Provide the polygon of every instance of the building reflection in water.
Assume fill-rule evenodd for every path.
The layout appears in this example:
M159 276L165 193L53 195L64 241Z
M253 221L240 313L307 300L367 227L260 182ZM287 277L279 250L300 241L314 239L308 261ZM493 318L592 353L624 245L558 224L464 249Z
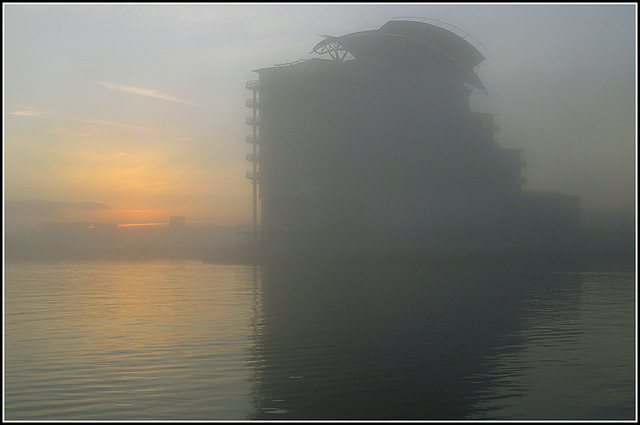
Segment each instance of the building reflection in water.
M457 264L433 266L410 264L332 264L297 266L262 266L254 270L256 305L254 324L256 341L252 361L255 371L255 419L460 419L470 415L487 382L482 381L484 358L498 346L510 345L504 338L522 326L524 318L520 314L533 289L553 285L554 275L548 271L505 266Z

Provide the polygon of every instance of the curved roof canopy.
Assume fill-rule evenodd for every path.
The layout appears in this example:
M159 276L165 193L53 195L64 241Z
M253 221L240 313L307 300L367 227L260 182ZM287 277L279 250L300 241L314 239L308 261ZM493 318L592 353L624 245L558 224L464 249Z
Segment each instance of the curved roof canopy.
M487 58L478 49L479 43L475 46L459 35L442 27L422 21L404 20L391 20L377 30L362 31L349 34L339 37L325 36L324 40L317 44L312 51L321 55L329 53L334 60L344 60L348 52L356 59L385 57L400 60L410 59L429 62L436 61L450 67L468 84L484 93L485 89L474 70L478 66Z

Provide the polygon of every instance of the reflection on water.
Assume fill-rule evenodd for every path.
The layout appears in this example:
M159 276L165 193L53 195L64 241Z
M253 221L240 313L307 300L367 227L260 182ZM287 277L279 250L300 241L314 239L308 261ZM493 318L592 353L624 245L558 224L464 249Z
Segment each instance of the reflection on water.
M409 264L357 264L289 266L227 266L189 262L9 264L5 272L5 413L7 419L108 419L113 420L276 419L634 419L635 409L635 276L634 271L557 273L552 270L480 264L425 265Z
M251 370L247 366L247 357L252 341L252 329L247 323L253 312L253 279L249 269L239 266L214 266L191 262L81 262L54 264L7 264L5 293L6 359L5 411L7 419L116 419L120 420L244 418L251 407Z
M491 367L489 383L486 393L478 400L478 411L474 418L493 419L585 419L633 419L635 415L635 304L636 296L635 273L627 271L606 271L559 274L559 285L538 289L526 303L521 314L525 319L523 326L494 349L494 354L487 356L486 361ZM577 281L579 285L567 285L566 281Z
M292 268L265 267L262 274L262 321L257 344L257 377L258 397L255 418L358 419L413 419L464 418L490 408L476 405L483 389L497 385L496 379L488 375L486 357L492 355L496 348L505 346L505 336L518 334L527 324L522 314L535 296L546 296L558 303L558 311L577 300L565 299L580 282L579 275L562 276L543 270L525 270L514 267L461 264L434 267L412 264L357 267L330 267L326 265Z
M478 264L455 264L447 266L385 265L361 267L265 267L262 274L262 313L256 355L257 398L254 419L460 419L464 418L551 419L633 419L635 410L633 333L634 303L633 272L612 275L571 273L554 273L550 270ZM595 278L602 279L604 287L593 288ZM605 286L615 280L616 288Z

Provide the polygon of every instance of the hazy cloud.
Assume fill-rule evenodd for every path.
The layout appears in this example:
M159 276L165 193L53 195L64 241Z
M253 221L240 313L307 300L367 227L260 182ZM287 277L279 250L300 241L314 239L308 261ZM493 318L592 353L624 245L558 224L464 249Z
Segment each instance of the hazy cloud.
M162 93L154 89L148 89L135 87L125 86L107 82L101 82L97 83L110 90L115 91L119 91L151 97L165 100L178 103L195 106L197 104L166 94Z
M16 111L9 114L12 114L10 115L23 116L29 116L31 117L40 115L39 113L31 111Z
M134 130L151 133L162 133L158 130L155 130L150 128L144 127L128 124L100 119L87 119L85 120L81 119L76 120L79 121L90 124L95 124L107 126L124 128Z
M21 107L21 109L16 110L12 112L9 112L10 115L19 116L30 117L34 117L43 115L46 113L33 108L29 108Z

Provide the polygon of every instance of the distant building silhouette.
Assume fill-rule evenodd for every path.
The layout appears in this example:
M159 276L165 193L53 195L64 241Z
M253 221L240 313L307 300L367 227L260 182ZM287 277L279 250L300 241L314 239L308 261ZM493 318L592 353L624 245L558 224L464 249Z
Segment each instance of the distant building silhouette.
M246 174L254 186L254 227L257 231L258 208L255 189L259 187L261 240L264 254L282 255L306 253L314 255L383 255L393 252L496 252L529 243L536 247L544 237L555 238L573 230L579 221L579 198L553 193L528 193L523 191L521 150L500 147L493 139L497 130L493 115L471 111L469 100L471 93L487 93L476 73L478 66L489 56L485 48L462 30L428 19L393 19L376 30L362 31L338 37L325 36L312 50L324 57L256 70L260 79L246 83L254 97L246 102L254 114L246 120L254 132L247 139L254 149L247 157L254 169Z

